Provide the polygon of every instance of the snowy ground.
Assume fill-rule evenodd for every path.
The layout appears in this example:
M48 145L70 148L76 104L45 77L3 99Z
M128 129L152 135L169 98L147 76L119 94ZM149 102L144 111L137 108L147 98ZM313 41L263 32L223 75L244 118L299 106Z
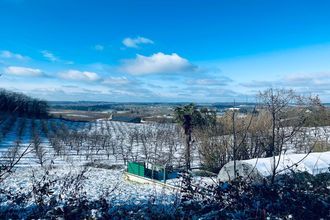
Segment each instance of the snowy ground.
M56 153L54 147L49 140L49 134L45 134L42 130L42 121L36 120L36 130L40 136L41 140L41 145L45 151L45 162L42 168L40 164L32 145L30 148L30 152L22 158L13 174L12 174L1 183L0 189L6 192L28 194L32 192L35 182L45 179L43 175L47 169L49 173L46 177L57 181L52 187L53 192L52 196L66 197L65 193L61 192L69 175L76 176L84 169L84 165L91 162L108 165L121 165L123 168L117 169L113 169L95 168L89 167L85 175L88 178L83 180L83 190L82 194L86 196L88 200L97 200L101 197L105 197L111 204L126 205L142 205L151 201L156 204L162 204L166 205L173 204L178 197L178 192L172 189L151 184L139 184L125 180L123 176L124 168L124 161L121 154L112 154L108 157L104 149L100 149L97 153L93 152L88 152L85 148L89 143L83 142L84 148L78 153L60 139L60 145L64 148L61 154ZM95 132L102 133L103 136L109 135L113 138L125 138L122 145L129 145L127 138L130 130L142 129L146 128L150 129L154 125L132 124L100 120L95 122L89 123L70 122L57 120L50 120L46 122L50 131L53 124L60 128L64 124L67 129L71 130L83 131L91 135ZM33 132L31 128L32 120L28 118L25 122L25 127L21 136L17 136L22 118L14 122L9 131L2 139L0 143L0 154L5 153L7 149L13 146L15 141L20 140L22 150L32 142L32 134ZM0 207L5 208L16 204L8 204L8 200L4 199L4 194L0 195ZM137 142L133 144L133 151L137 156L142 149L142 144ZM27 207L35 204L35 198L31 197L26 205ZM179 158L181 154L178 147L176 155ZM89 158L86 157L87 153L92 153ZM55 132L59 132L63 129L59 129ZM108 125L109 130L105 129ZM0 125L4 126L5 122ZM33 181L33 174L35 178Z
M74 147L69 146L64 140L60 138L60 144L63 149L60 155L54 151L54 147L47 136L42 130L41 125L41 121L36 120L36 129L42 140L41 145L46 153L45 164L58 165L66 164L71 165L82 165L88 162L98 162L110 165L115 164L124 164L123 160L126 155L126 160L144 160L142 154L143 148L141 140L133 140L131 152L127 152L128 148L130 144L128 140L133 131L141 131L145 129L150 133L149 138L146 143L152 152L152 147L158 147L154 140L159 133L151 132L156 129L154 124L136 124L103 120L88 123L84 122L72 122L53 119L47 121L47 125L50 131L53 125L57 126L57 132L61 132L63 130L61 126L63 126L70 131L84 132L84 134L93 135L100 135L98 138L104 137L116 141L116 153L111 152L108 158L108 154L107 149L96 148L87 150L87 146L92 144L85 140L78 154ZM18 132L21 119L17 119L12 126L9 132L4 136L0 142L0 154L15 144L15 141L20 140L22 147L22 149L30 144L32 140L31 119L27 119L25 127L22 136L18 137ZM31 147L31 152L22 159L18 165L21 166L40 166L32 146ZM175 158L177 163L182 163L182 153L183 147L178 137L170 136L177 142L172 144L175 145ZM167 149L159 149L163 147L160 146L158 151L162 150L162 153L166 153Z
M171 162L177 165L183 165L183 145L177 131L173 131L164 140L158 137L163 135L160 129L164 129L164 133L172 129L164 128L159 128L157 124L138 124L101 120L93 122L73 122L54 119L46 121L48 128L51 132L53 126L57 127L57 134L63 130L62 126L71 131L83 132L91 136L95 134L100 135L98 139L103 137L113 140L116 144L116 152L108 151L109 148L87 149L85 148L92 144L86 140L78 153L74 145L69 147L70 143L65 143L64 137L60 138L60 144L62 148L60 154L56 153L47 135L42 130L42 123L39 119L35 121L37 131L41 138L41 145L46 154L45 164L60 165L64 164L71 165L82 165L88 162L98 162L110 165L115 164L123 164L126 156L126 160L145 160L143 145L141 139L137 140L133 136L135 131L143 133L148 133L145 145L149 148L149 155L154 156L154 149L157 148L157 156L161 158L167 156L170 147L172 147L174 157ZM285 153L307 153L315 140L316 139L323 140L323 143L330 145L330 127L324 127L320 128L307 128L305 133L298 135L285 145ZM14 123L9 131L4 137L0 138L0 154L10 147L14 145L17 140L20 140L22 147L26 146L31 143L32 138L31 119L26 119L25 125L22 134L19 138L18 133L22 119L18 118ZM32 146L31 152L20 161L19 166L40 166ZM193 159L192 163L194 168L200 166L200 163L197 149L193 149ZM5 122L0 125L0 130L5 126ZM131 145L131 152L126 152ZM173 140L172 144L168 141L169 138ZM120 147L125 145L126 149ZM301 140L305 140L303 145ZM129 139L133 140L131 144ZM97 145L101 145L98 141Z
M127 181L123 177L123 170L113 170L94 168L88 168L88 169L85 175L87 179L82 180L83 188L82 193L90 200L96 200L102 197L104 197L113 204L124 205L140 205L152 201L158 204L172 204L178 196L178 192L173 189L165 188L157 185L147 184L139 184ZM14 194L17 192L27 194L33 190L33 172L37 180L42 179L44 173L43 169L26 167L22 167L17 169L15 173L5 180L1 185L1 189L8 191ZM60 196L64 199L66 195L65 193L61 194L61 193L65 180L69 175L74 176L78 175L83 169L81 166L60 166L49 170L49 177L53 180L59 180L50 188L55 191L51 194L54 196ZM5 199L4 202L0 203L0 207L10 206ZM31 205L35 202L32 196L27 206ZM0 197L6 195L0 195Z
M26 193L31 192L33 186L32 173L38 178L42 178L45 168L54 167L49 170L49 178L59 181L53 186L54 194L60 196L62 187L68 174L76 175L83 170L84 164L92 162L109 165L124 165L124 159L129 160L144 160L144 144L149 147L150 149L149 155L153 155L157 148L157 156L161 158L166 158L171 146L174 154L172 160L173 164L179 165L183 164L183 147L178 131L164 127L157 127L157 124L134 124L101 120L87 123L79 122L71 122L53 119L45 122L38 120L35 121L35 129L41 137L41 145L45 153L45 158L44 168L41 167L33 147L31 147L31 151L25 156L21 160L16 171L1 184L0 188L6 191ZM123 177L123 173L124 169L112 169L90 168L86 174L87 179L83 180L83 189L88 199L95 200L104 195L109 202L120 204L142 204L150 202L150 200L163 204L173 204L176 200L179 193L170 189L154 185L139 184L127 181ZM0 124L0 129L6 127L10 127L9 131L1 138L0 147L0 155L15 143L16 140L20 140L22 149L31 143L33 130L31 128L33 121L30 119L26 119L24 128L20 136L18 136L19 130L23 119L16 119L12 125L9 124L10 117ZM77 152L75 143L71 146L65 135L60 135L64 130L81 132L85 134L90 135L89 139L84 140L80 150ZM106 137L110 140L117 141L115 153L111 152L108 156L107 148L98 148L101 142L97 142L96 148L87 148L95 141L100 141L101 137ZM328 142L329 138L329 127L325 127L317 132L310 128L307 135L312 136L320 136ZM145 143L140 139L132 138L135 130L138 134L140 130L148 133ZM58 135L58 143L61 148L60 153L56 152L54 144L49 140L52 135ZM216 180L211 178L195 178L195 182L212 184ZM193 166L199 166L199 161L196 149L193 153ZM288 147L288 152L297 147L294 140ZM180 180L169 180L168 183L175 185L180 185ZM42 127L42 123L45 123L50 132L45 133ZM0 207L5 207L12 204L6 204L6 200L1 200ZM167 134L165 133L173 131L165 138L161 138ZM30 204L33 204L34 198L31 197ZM93 139L93 135L101 134L99 135ZM126 151L131 146L130 152ZM298 140L305 137L297 137ZM125 145L125 149L120 148ZM302 151L305 146L301 146ZM130 140L133 141L131 145Z

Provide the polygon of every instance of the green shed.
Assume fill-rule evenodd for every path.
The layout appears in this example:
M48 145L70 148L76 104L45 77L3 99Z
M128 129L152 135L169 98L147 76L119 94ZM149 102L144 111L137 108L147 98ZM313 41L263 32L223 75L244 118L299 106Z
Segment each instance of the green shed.
M165 183L166 179L168 179L177 178L178 174L178 172L174 171L170 169L170 170L165 166L157 165L149 163L139 162L128 162L127 167L127 172L138 176L145 177L150 179L154 179L160 181L164 181Z
M140 176L144 177L145 175L145 164L140 162L128 162L127 171L129 173L130 173Z

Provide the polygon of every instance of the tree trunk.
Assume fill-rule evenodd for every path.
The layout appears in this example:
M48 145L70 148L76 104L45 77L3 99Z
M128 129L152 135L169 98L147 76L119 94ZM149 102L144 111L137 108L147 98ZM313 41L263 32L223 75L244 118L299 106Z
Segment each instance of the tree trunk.
M190 170L191 167L190 164L191 157L190 159L191 143L191 134L189 131L187 135L186 133L186 151L185 153L186 171Z
M190 115L184 115L184 130L186 138L186 149L185 156L186 168L187 172L191 168L190 164L191 156L190 158L191 144L191 140L192 126L191 121L192 119Z

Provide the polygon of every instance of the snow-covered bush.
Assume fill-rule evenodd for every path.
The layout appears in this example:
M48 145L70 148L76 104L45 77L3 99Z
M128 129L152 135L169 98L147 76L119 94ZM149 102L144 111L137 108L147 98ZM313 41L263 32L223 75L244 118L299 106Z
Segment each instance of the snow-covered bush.
M264 219L269 218L273 219L277 218L284 219L326 219L330 218L330 173L325 173L314 176L307 173L300 172L291 174L277 176L273 185L268 179L261 183L255 183L244 181L239 178L231 182L222 182L217 185L205 187L201 186L196 186L186 187L185 193L189 195L189 199L186 199L181 205L181 218L228 219Z

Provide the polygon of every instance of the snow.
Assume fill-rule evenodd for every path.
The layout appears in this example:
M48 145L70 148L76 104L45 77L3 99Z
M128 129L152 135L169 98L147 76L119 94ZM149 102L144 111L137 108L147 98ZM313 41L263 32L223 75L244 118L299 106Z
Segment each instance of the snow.
M83 142L83 148L79 154L73 149L61 140L60 145L64 147L65 153L59 155L55 152L54 148L51 144L48 136L42 132L41 120L36 120L36 129L40 136L42 141L41 145L46 152L46 159L42 168L32 147L30 152L21 159L13 173L0 184L0 189L14 193L27 194L32 191L33 185L32 176L35 175L38 180L42 179L46 169L49 170L48 178L59 181L52 188L54 196L59 196L64 183L69 174L74 176L79 174L84 168L86 163L94 162L100 164L109 165L120 165L124 168L124 162L121 155L115 155L111 154L108 158L104 149L102 149L97 153L92 153L89 159L85 156L89 153L85 148L89 143ZM151 200L158 204L172 204L176 199L179 192L171 188L166 188L153 184L139 184L125 180L123 176L124 169L115 169L93 168L89 167L86 175L87 179L83 180L83 190L88 200L97 200L103 196L112 204L125 205L143 205ZM91 123L73 122L52 119L47 121L48 128L51 132L51 123L58 127L63 123L66 128L70 130L76 130L80 132L85 132L89 135L93 135L95 131L104 135L109 135L113 138L124 137L123 145L128 145L128 135L129 131L137 129L155 129L155 125L133 124L103 120L99 120ZM21 140L21 148L27 147L30 143L32 139L32 131L31 126L32 120L27 120L25 129L21 137L17 136L18 125L21 119L17 119L1 143L0 155L13 145L11 144L17 139ZM142 143L134 143L132 151L142 159L141 153ZM0 196L0 207L8 207L8 200L4 198L4 194ZM34 198L30 197L26 207L35 204ZM176 154L178 158L181 154L179 144ZM68 195L61 195L62 198ZM108 125L109 131L107 129Z
M157 197L158 202L167 203L171 203L176 196L177 192L173 189L162 187L158 185L146 184L138 184L127 181L123 178L123 170L113 170L97 168L88 168L86 175L87 179L83 180L84 192L86 192L87 199L92 200L97 200L108 191L111 192L106 198L110 201L114 201L119 204L127 204L131 203L138 204L147 202L152 197ZM16 170L16 172L2 182L1 188L7 191L25 193L32 191L32 174L40 178L41 178L44 173L43 169L26 167L21 167ZM60 194L63 181L62 181L68 174L73 175L78 175L84 168L80 166L59 166L49 170L49 176L53 179L61 180L53 188L55 196ZM33 204L33 198L29 201ZM0 207L5 204L0 203Z
M330 162L330 150L329 152L302 154L283 154L279 156L275 156L276 173L287 173L293 171L307 172L313 175L322 173L329 172ZM246 177L251 174L258 175L265 177L272 175L272 173L274 166L274 157L269 157L267 158L259 158L244 160L237 161L237 169L242 176ZM218 177L222 181L226 181L234 177L234 162L232 161L225 165L220 171Z
M174 202L179 192L172 189L153 185L139 184L127 181L123 177L123 169L112 169L90 168L86 174L87 178L83 182L87 198L91 200L97 200L108 191L112 192L105 198L115 204L143 204L149 201L151 198L162 204L168 204ZM116 154L110 153L109 158L105 149L100 149L97 152L92 149L88 150L89 140L82 143L82 148L79 153L64 140L59 140L59 144L63 147L63 152L58 154L52 145L49 136L42 131L42 122L36 119L36 127L37 131L40 135L42 141L41 145L46 152L46 158L44 167L49 168L50 178L60 180L53 188L55 196L60 193L64 179L70 174L77 175L84 169L84 165L91 162L100 164L111 165L120 165L124 166L123 156L117 152ZM53 126L60 128L58 132L68 129L71 132L75 130L92 136L97 133L112 139L118 141L121 146L129 146L129 136L132 131L141 131L149 133L148 145L151 149L158 148L159 154L165 158L169 150L168 143L156 143L157 135L163 135L170 130L165 126L175 126L170 124L159 127L159 124L135 124L104 120L98 120L94 122L72 122L55 119L51 119L46 122L48 128L51 132ZM32 151L22 158L17 167L16 171L1 183L0 188L8 191L26 193L31 192L33 183L31 179L33 173L40 179L45 172L43 167L39 163L35 152L31 148ZM23 148L29 145L32 138L31 119L27 119L26 124L26 128L21 137L17 137L17 133L19 125L21 119L17 119L9 131L0 143L0 154L10 147L15 140L20 139ZM324 172L329 166L330 151L325 153L311 153L309 159L303 161L296 169L309 172L313 174ZM183 165L183 154L184 147L179 132L175 131L167 138L173 141L173 164L178 165ZM255 168L263 177L271 174L271 158L261 158L242 161L241 164L247 164L251 169ZM292 154L281 157L279 166L279 170L284 169L288 166L295 164L303 158L304 154ZM144 160L143 149L143 145L141 141L135 142L132 147L132 153L129 155L128 160ZM215 178L205 177L194 177L193 184L213 184L216 182ZM199 166L200 164L196 146L194 144L193 149L193 161L192 166ZM176 186L180 186L182 180L178 179L167 180L167 183ZM328 140L328 132L329 128L325 128L317 134ZM315 130L310 129L308 135L315 136ZM6 200L1 200L0 207L5 205ZM296 146L292 142L292 146L288 146L288 150ZM33 198L30 198L30 204L33 204ZM232 162L227 165L229 169ZM120 142L121 137L124 141ZM152 150L148 153L152 154ZM5 122L0 125L3 126Z
M88 118L91 116L80 114L66 114L66 116L73 117L77 117Z

